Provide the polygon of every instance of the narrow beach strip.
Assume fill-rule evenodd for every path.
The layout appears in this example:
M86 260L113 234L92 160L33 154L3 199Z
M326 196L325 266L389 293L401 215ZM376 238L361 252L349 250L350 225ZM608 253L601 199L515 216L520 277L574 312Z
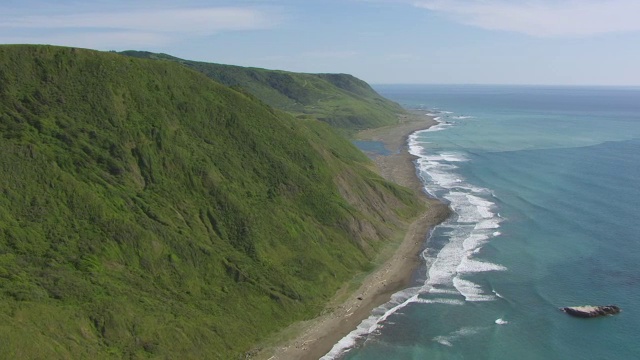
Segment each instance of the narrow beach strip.
M281 360L318 359L328 353L334 345L356 328L361 322L369 317L373 309L389 301L393 294L407 287L415 270L420 266L420 254L424 246L424 242L430 230L449 216L451 210L444 204L426 195L414 164L415 157L408 152L407 143L408 136L416 131L426 129L437 124L433 117L414 110L410 115L400 117L397 125L361 131L356 137L358 140L381 141L392 154L373 157L380 174L386 179L413 190L426 204L427 210L407 226L404 239L395 250L394 254L364 279L358 289L349 295L347 299L338 304L333 301L324 314L312 320L295 324L283 331L296 334L293 339L287 340L275 347L261 351L256 359ZM337 294L336 298L345 298Z

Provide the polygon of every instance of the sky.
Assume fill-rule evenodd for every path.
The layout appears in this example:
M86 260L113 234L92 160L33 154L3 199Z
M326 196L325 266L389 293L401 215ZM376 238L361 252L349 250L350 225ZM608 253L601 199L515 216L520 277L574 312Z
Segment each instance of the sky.
M234 0L189 0L177 1L155 0L101 0L87 1L1 0L0 5L0 44L51 44L105 50L142 50L165 53L185 59L302 72L350 73L372 84L515 84L640 86L640 0Z

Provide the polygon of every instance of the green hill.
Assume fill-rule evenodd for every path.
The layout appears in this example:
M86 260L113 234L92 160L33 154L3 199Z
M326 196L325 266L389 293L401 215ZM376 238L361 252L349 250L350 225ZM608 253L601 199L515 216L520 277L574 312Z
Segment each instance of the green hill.
M194 69L223 84L233 87L240 87L273 107L287 111L302 118L311 116L338 128L350 131L395 124L399 115L406 112L401 106L379 95L365 82L347 74L310 74L252 68L184 60L169 55L138 51L127 51L120 53L128 56L151 59L175 61Z
M244 93L219 84L197 72L173 62L136 59L110 53L60 47L0 45L0 279L0 353L6 358L238 358L262 338L297 320L315 317L335 291L358 271L368 270L377 250L386 243L403 221L417 214L422 205L407 191L387 182L370 171L370 161L323 122L302 121L270 107ZM334 77L324 76L347 87Z

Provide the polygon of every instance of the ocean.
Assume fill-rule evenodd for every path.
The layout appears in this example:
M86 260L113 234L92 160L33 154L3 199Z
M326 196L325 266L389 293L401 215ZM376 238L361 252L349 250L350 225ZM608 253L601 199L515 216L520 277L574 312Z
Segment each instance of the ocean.
M448 85L376 85L376 91L408 108L422 110L437 117L441 124L410 136L410 152L419 157L415 165L428 193L448 203L456 214L432 232L422 255L424 260L411 287L395 294L390 302L374 310L370 318L337 344L325 359L640 359L640 216L640 88ZM618 315L592 319L573 318L559 311L558 307L615 304L623 309Z

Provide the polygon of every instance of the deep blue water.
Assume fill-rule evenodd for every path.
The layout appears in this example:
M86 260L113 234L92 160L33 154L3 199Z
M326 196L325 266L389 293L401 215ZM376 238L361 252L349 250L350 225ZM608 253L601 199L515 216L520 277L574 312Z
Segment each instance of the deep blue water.
M640 243L640 88L487 86L411 86L390 85L375 87L381 94L409 108L419 108L440 118L441 125L410 137L411 151L420 157L416 165L428 192L450 204L456 214L434 231L423 254L424 264L413 287L397 294L391 302L379 308L353 333L333 349L338 358L352 359L640 359ZM617 304L624 310L617 316L587 320L573 318L559 311L558 306Z

